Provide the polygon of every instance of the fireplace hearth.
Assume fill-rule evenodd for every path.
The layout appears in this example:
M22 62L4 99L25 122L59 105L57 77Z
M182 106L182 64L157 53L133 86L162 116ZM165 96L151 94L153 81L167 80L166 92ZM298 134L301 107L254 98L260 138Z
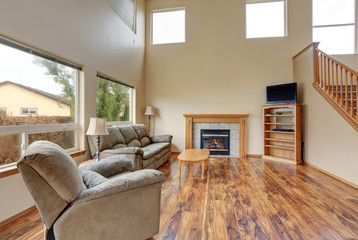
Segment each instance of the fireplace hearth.
M222 129L201 129L200 140L200 148L202 149L206 149L210 150L210 155L230 155L230 130Z

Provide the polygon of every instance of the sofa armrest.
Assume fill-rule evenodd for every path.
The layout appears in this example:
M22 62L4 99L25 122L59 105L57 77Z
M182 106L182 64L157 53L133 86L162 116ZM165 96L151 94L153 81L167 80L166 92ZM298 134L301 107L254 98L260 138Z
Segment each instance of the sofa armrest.
M83 202L101 198L138 188L157 183L162 181L164 177L163 173L159 171L151 169L145 169L121 176L104 182L91 188L82 191L77 199L72 204L77 204Z
M167 142L171 143L171 141L173 137L172 135L156 135L158 136L154 136L150 138L152 144L153 143L158 143Z
M126 171L133 171L137 170L137 160L135 155L117 155L119 156L114 156L103 159L99 161L93 161L92 163L82 166L78 167L82 173L86 171L92 171L97 173L101 175L106 178L120 173Z

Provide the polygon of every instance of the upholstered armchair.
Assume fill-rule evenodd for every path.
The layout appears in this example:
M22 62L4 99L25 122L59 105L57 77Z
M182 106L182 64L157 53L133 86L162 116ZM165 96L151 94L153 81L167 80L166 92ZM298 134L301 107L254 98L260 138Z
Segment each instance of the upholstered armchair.
M26 184L35 202L45 226L45 239L74 239L78 240L85 239L124 239L128 240L133 239L143 240L149 238L158 233L159 228L161 182L164 174L156 170L143 170L131 172L135 167L133 164L134 160L125 155L110 158L84 166L79 169L69 154L56 144L45 141L36 141L29 146L17 165Z

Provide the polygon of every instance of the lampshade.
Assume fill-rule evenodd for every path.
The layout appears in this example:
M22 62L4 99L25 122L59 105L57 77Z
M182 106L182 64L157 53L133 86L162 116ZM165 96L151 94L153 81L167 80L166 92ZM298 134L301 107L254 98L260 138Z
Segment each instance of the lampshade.
M150 105L149 104L146 108L146 111L144 115L148 115L151 116L155 115L154 108Z
M106 127L106 119L98 118L90 118L90 123L88 129L86 133L86 135L107 135L109 134Z

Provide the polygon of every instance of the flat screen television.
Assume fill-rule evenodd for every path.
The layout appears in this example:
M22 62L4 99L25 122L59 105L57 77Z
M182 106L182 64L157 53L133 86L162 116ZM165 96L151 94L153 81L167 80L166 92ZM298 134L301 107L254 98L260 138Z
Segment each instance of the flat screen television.
M287 83L289 84L284 84L268 86L266 88L266 103L269 104L290 103L297 103L297 83Z

